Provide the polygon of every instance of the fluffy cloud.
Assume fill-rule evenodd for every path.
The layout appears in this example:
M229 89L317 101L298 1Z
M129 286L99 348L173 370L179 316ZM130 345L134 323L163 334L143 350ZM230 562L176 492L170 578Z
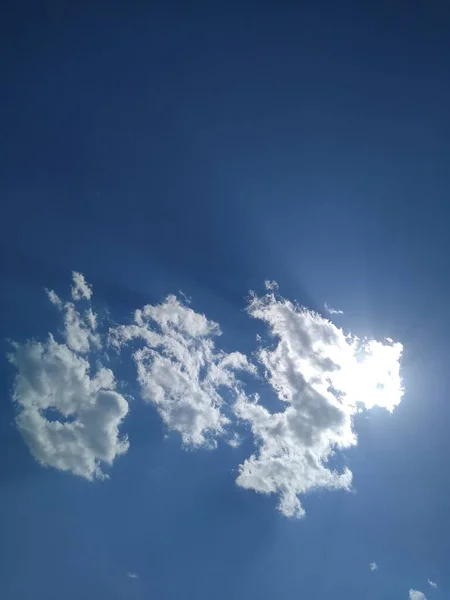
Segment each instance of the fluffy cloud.
M42 465L54 467L90 479L106 477L101 468L102 462L111 465L117 456L126 452L128 448L128 441L120 437L118 429L128 410L128 402L115 389L114 375L111 370L101 367L93 375L88 361L82 354L87 354L93 342L97 346L101 340L94 332L95 321L94 314L90 310L85 322L72 303L63 303L54 292L48 292L49 299L64 313L64 343L58 343L52 335L43 343L35 341L20 344L14 343L9 359L17 370L13 392L13 396L18 408L16 422L19 430L34 456ZM82 276L74 273L74 286L80 286L80 280L87 286Z
M409 600L426 600L426 597L424 593L420 591L411 589L409 591Z
M159 305L148 305L135 312L132 324L117 326L109 331L109 342L119 350L132 341L138 381L143 399L154 405L168 428L179 433L186 446L214 446L221 435L234 447L240 443L240 434L230 426L233 418L245 422L254 436L256 450L239 467L238 486L279 497L279 511L288 516L302 516L301 495L318 488L349 489L353 476L347 467L339 471L332 468L329 461L338 450L351 447L357 442L353 427L353 418L360 404L368 408L378 405L392 411L402 398L402 388L399 369L402 345L391 341L360 340L343 332L328 320L279 296L276 282L266 282L267 292L263 297L252 295L247 314L266 323L272 340L265 347L259 335L257 357L267 382L279 397L279 410L270 411L257 396L247 397L237 372L256 374L256 369L242 353L227 353L216 348L215 341L221 332L218 325L171 295ZM73 272L72 302L63 302L53 290L46 293L63 318L63 344L50 334L46 341L15 344L10 360L17 370L14 386L14 398L18 406L17 425L32 453L39 462L91 479L104 477L103 464L111 465L116 457L128 450L128 440L120 437L119 428L128 411L128 402L117 392L113 372L101 366L93 373L89 360L90 352L102 348L96 316L89 305L80 313L77 302L91 299L92 290L81 274ZM370 563L371 570L377 569L376 563Z
M378 570L378 564L375 562L371 562L369 565L370 570L373 571Z
M91 309L85 312L83 316L77 311L74 304L70 302L63 303L52 290L48 294L49 298L59 309L64 315L64 335L67 346L74 351L78 353L85 354L91 349L91 344L100 349L101 344L99 335L95 332L96 326L96 316ZM54 301L56 296L58 302Z
M428 579L428 583L432 588L437 589L438 587L437 583L434 581L430 579Z
M254 368L243 354L237 352L227 353L216 350L213 338L221 334L217 324L183 304L174 296L169 296L163 303L155 306L148 305L134 313L134 324L113 329L110 335L111 343L119 348L131 340L141 340L145 345L135 351L134 355L141 392L144 399L154 404L167 427L179 433L185 445L198 446L215 446L217 436L224 435L229 419L222 410L223 402L221 393L226 389L233 399L243 393L234 371L254 372Z
M360 402L368 408L378 405L391 410L400 402L402 394L399 366L402 345L389 340L383 343L372 340L362 340L346 335L329 321L318 314L297 306L279 296L273 282L269 282L267 295L261 297L253 296L248 307L249 315L266 323L275 342L274 347L260 347L258 357L264 369L266 378L284 407L280 412L271 412L260 403L259 398L249 399L242 395L237 400L234 409L237 416L248 423L258 446L258 450L241 465L237 483L242 487L266 494L276 493L279 497L279 510L287 516L301 516L305 513L298 496L319 488L349 489L353 474L345 467L340 473L327 465L336 450L354 446L357 440L352 427L352 420Z
M71 290L72 298L75 301L83 299L90 300L92 296L92 287L85 281L84 277L81 273L73 271L72 273L73 283Z

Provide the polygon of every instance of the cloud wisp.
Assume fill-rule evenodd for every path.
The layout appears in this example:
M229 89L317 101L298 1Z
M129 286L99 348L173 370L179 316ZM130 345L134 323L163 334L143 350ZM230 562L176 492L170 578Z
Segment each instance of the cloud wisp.
M324 307L326 312L331 315L341 315L345 312L339 309L336 309L328 305L329 304L325 302Z
M429 586L435 589L439 588L438 587L437 583L434 581L430 579L428 579L428 582Z
M19 410L16 419L17 427L35 459L43 465L66 471L90 480L106 476L102 470L102 462L110 466L116 457L126 452L128 448L128 440L120 436L119 427L128 410L128 404L124 397L116 391L115 379L111 370L101 366L93 373L87 355L93 343L98 349L101 339L95 331L95 316L90 308L85 320L72 303L63 303L53 291L48 291L48 298L62 312L64 319L63 343L59 343L51 333L44 342L30 341L23 344L14 343L9 359L17 371L13 388L13 398ZM80 286L79 280L74 273L74 286Z
M379 569L377 568L379 568L377 563L376 562L372 562L369 564L369 568L371 571L375 571Z

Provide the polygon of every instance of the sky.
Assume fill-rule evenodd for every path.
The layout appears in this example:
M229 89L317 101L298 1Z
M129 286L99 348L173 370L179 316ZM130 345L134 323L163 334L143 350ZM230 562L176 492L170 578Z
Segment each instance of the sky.
M148 2L37 3L25 1L8 5L0 18L1 104L0 184L0 597L10 600L232 599L439 600L449 599L450 511L448 364L450 133L450 8L443 2L194 3Z

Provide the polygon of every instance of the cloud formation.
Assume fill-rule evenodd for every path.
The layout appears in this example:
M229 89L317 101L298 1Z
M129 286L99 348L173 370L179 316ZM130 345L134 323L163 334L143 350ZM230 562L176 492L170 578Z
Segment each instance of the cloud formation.
M428 579L428 583L432 588L437 589L438 587L437 583L434 581L430 579Z
M143 399L154 404L167 427L179 433L186 446L215 446L217 438L225 434L225 429L231 420L222 412L223 400L221 393L225 390L234 398L242 394L242 387L235 375L236 371L254 372L255 368L251 365L246 356L238 352L226 353L215 348L214 338L221 333L218 324L181 303L175 296L170 296L160 305L148 305L134 313L134 324L113 329L110 334L111 343L119 348L132 340L140 340L145 344L134 352L138 379Z
M370 570L373 571L378 570L378 564L375 562L371 562L369 565Z
M221 333L219 325L172 295L163 302L136 310L131 324L115 326L109 330L108 343L119 351L131 343L140 392L143 400L154 405L168 429L179 433L185 446L215 447L220 437L233 447L239 445L243 433L234 427L237 420L245 424L253 437L256 449L239 467L237 482L240 487L279 497L278 508L286 516L300 517L305 513L300 499L307 492L318 489L350 489L353 475L348 468L334 469L329 460L340 450L356 445L357 441L353 428L353 417L361 405L367 409L380 405L391 412L400 401L403 393L400 375L401 344L391 341L361 340L344 332L322 316L282 298L274 281L268 281L263 297L252 294L247 310L249 316L265 323L271 340L264 344L262 336L257 335L259 372L244 354L219 350L215 343ZM81 274L73 272L72 301L65 302L53 291L47 291L48 298L61 314L63 319L62 342L58 342L51 333L44 342L15 343L9 359L17 370L13 393L18 409L17 426L33 455L40 463L90 479L106 477L102 469L128 450L128 439L118 432L129 408L126 399L118 392L113 372L101 365L92 370L92 351L103 350L102 338L97 329L97 317L89 304L79 311L80 301L89 303L93 290ZM261 397L247 394L240 378L245 373L260 376L275 393L279 402L279 409L269 410ZM369 564L371 571L379 568L374 562Z
M17 427L35 459L43 465L53 467L88 479L105 478L101 464L111 465L116 457L126 452L128 448L128 440L119 436L119 427L128 410L128 404L124 397L117 392L114 376L111 370L100 366L93 374L89 361L82 355L89 351L92 343L99 345L100 339L91 326L95 323L92 311L85 322L72 303L63 303L54 292L48 292L49 299L64 313L64 343L58 343L51 333L45 342L31 341L22 344L14 343L9 359L17 370L13 388L13 397L19 410L16 419ZM79 280L74 273L74 285L79 285Z
M411 589L409 591L409 600L426 600L426 597L424 593L420 591Z
M352 475L348 468L338 472L327 465L336 450L354 446L357 440L352 427L352 419L360 402L367 408L377 405L393 410L403 395L398 365L403 347L388 340L384 343L349 336L318 314L296 305L280 297L271 282L264 297L253 296L248 307L249 316L265 322L276 345L259 348L258 358L264 369L266 379L277 395L283 408L277 412L271 412L256 398L239 397L235 405L236 416L248 423L256 441L257 449L239 468L238 485L266 494L277 494L279 498L278 508L284 515L300 517L304 512L299 496L317 488L350 489Z

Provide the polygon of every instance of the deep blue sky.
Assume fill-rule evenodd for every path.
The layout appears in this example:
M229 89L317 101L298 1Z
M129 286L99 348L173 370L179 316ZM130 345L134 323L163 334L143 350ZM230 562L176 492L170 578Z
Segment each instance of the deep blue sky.
M237 466L235 450L222 446L216 451L182 452L176 436L164 442L162 424L151 408L138 405L127 429L134 442L128 454L117 461L110 481L94 484L36 465L12 424L14 414L10 398L13 371L4 359L0 367L0 596L8 600L187 598L247 599L292 598L407 598L409 587L423 590L430 597L447 597L450 524L448 325L450 249L448 229L450 180L450 10L445 2L326 2L277 5L273 3L160 3L17 3L3 11L0 28L2 88L1 105L0 337L20 340L44 335L57 321L43 291L46 286L65 293L72 270L82 271L94 288L96 300L118 320L146 302L154 302L180 289L193 297L195 309L220 322L226 349L252 350L255 325L242 313L248 289L260 289L265 278L277 280L284 295L321 311L325 300L345 310L343 324L359 335L389 336L404 343L405 398L392 416L379 409L358 423L359 446L345 454L354 474L355 493L323 492L306 497L307 519L288 520L274 510L275 500L236 488L232 471ZM439 582L440 590L426 588L428 576ZM373 559L381 566L374 574L367 567ZM139 580L126 578L127 571L139 573Z

